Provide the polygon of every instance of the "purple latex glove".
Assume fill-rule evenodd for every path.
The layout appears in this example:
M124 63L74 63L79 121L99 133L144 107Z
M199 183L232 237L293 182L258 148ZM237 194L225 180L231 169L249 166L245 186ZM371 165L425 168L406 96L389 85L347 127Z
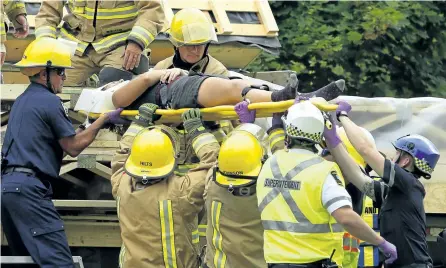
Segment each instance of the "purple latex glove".
M327 145L331 148L335 148L341 141L336 131L336 124L335 124L331 115L329 115L326 117L324 130L323 134L327 143Z
M129 122L130 121L123 118L122 119L120 115L123 110L123 108L119 108L111 112L106 113L107 119L106 118L106 123L117 124L128 124Z
M251 110L253 111L248 110L248 108L249 102L245 101L243 101L238 103L237 103L234 108L238 116L241 123L254 123L254 122L256 118L256 110Z
M305 96L298 95L295 99L294 104L298 103L305 100L309 100L309 97L305 97Z
M338 106L336 110L336 117L339 118L340 113L347 114L351 111L352 108L350 104L345 101L341 101L337 102Z
M383 240L385 241L378 245L379 250L384 254L386 258L385 263L388 264L392 264L398 258L397 254L397 250L395 246L391 243L385 240Z

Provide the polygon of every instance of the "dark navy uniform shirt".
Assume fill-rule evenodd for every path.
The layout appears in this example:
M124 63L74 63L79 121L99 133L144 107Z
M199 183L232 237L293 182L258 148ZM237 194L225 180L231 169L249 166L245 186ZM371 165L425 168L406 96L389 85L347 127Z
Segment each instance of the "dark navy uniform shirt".
M386 265L386 267L398 267L415 263L424 264L433 264L428 252L426 237L426 219L423 202L425 191L423 186L416 176L387 159L386 158L382 180L387 184L385 187L384 182L374 181L375 197L375 205L380 207L380 233L386 240L392 243L397 247L398 258L392 265Z
M58 178L63 154L63 151L58 141L62 138L75 135L75 131L69 118L67 111L63 106L60 98L46 87L36 83L31 83L22 95L18 97L12 107L10 115L7 129L2 149L4 155L13 139L14 140L6 158L8 162L8 166L17 166L29 168L55 178Z

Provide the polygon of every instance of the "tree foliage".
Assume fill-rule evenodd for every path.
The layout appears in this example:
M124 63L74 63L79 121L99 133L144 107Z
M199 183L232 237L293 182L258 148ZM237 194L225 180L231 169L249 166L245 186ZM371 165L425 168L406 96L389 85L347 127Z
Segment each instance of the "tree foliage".
M395 2L391 1L381 2L366 2L362 1L348 2L313 2L281 1L270 3L280 30L279 37L282 47L279 57L263 54L250 66L250 71L281 70L289 69L297 72L304 91L309 91L341 78L346 79L347 94L369 97L378 96L415 97L427 96L446 97L446 2Z

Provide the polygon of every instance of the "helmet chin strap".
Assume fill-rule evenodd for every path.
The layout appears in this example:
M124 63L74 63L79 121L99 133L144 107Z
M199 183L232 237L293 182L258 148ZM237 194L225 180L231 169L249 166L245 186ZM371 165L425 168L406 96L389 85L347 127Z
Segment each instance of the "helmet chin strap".
M46 84L47 88L54 92L54 89L53 91L52 86L50 80L50 68L48 67L46 67L46 76L47 76L46 80Z
M51 91L55 93L53 88L52 87L50 79L50 66L52 65L51 61L47 61L47 65L45 70L46 70L47 79L46 80L46 84L47 88L51 90Z

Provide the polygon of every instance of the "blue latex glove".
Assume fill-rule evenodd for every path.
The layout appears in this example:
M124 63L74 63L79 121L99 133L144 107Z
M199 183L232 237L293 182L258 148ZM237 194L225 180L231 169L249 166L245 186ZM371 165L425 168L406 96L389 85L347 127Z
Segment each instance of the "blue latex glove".
M248 110L249 101L243 101L238 103L237 103L234 108L234 109L238 116L241 123L254 123L254 122L256 118L256 110Z
M398 258L397 254L397 250L395 246L391 243L385 240L383 240L385 241L378 245L379 250L384 254L386 258L385 263L388 264L392 264Z
M325 140L330 148L335 148L341 141L336 131L336 123L335 125L331 115L326 116L324 131L323 133Z
M123 108L119 108L111 112L106 113L106 122L104 123L109 123L117 125L130 123L130 121L121 117L120 115L123 110Z
M350 104L345 101L341 101L337 102L338 106L336 110L336 116L338 119L340 114L344 114L346 115L350 112L352 108Z

